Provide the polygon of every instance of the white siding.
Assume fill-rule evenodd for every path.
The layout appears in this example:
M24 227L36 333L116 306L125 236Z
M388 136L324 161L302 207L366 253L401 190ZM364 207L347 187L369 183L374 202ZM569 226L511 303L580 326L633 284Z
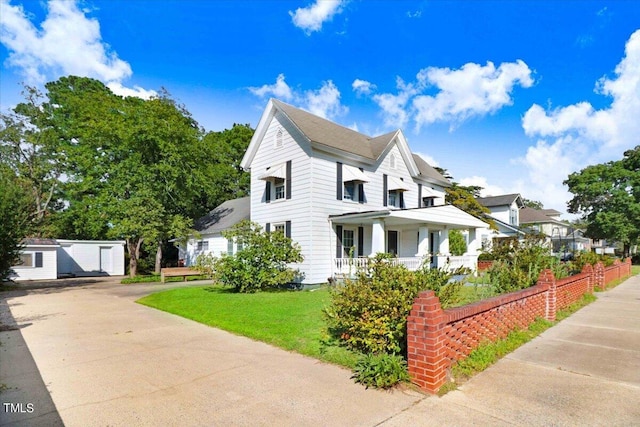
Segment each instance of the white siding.
M32 280L42 280L57 279L57 251L55 246L49 247L31 247L27 246L22 252L26 254L32 254L32 266L16 266L12 267L15 274L11 276L12 279L17 281ZM36 253L42 253L42 267L35 267L35 263Z
M219 233L212 234L206 234L201 236L201 239L197 240L191 240L187 243L187 247L186 251L180 248L180 258L185 261L185 266L191 266L195 265L197 257L201 254L210 254L216 257L220 257L223 254L227 254L227 239ZM197 244L199 241L208 242L208 250L197 251Z
M327 281L328 274L321 279L315 276L311 270L311 266L316 265L317 259L313 251L320 246L314 239L311 230L312 221L310 211L313 212L311 190L316 179L310 159L310 145L303 135L285 118L278 112L269 125L262 140L251 165L251 220L264 228L268 222L272 227L276 224L291 221L292 240L300 244L305 261L298 266L305 275L304 283L315 283ZM265 200L266 182L258 178L270 168L291 160L291 199L282 199L276 200L272 197L268 204ZM278 149L275 144L277 131L282 130L282 146Z
M65 240L58 240L60 247L58 249L57 264L58 274L73 274L79 276L103 275L103 274L116 276L125 274L124 261L124 242L120 241L87 241Z
M437 204L444 204L444 188L413 179L397 145L393 144L379 161L372 164L362 163L312 148L310 142L278 111L274 117L268 125L251 164L251 220L265 227L266 223L275 224L291 221L292 239L300 245L305 261L298 266L305 276L303 283L325 283L332 272L332 265L336 249L335 230L327 217L332 215L383 209L383 174L402 179L410 188L404 194L405 207L410 208L420 208L418 197L418 182L423 183L423 196L427 195L427 188L438 194ZM337 169L336 162L362 169L369 180L364 186L366 203L336 199ZM291 199L271 200L268 204L265 199L266 181L259 179L269 168L287 162L292 161L291 176ZM417 251L417 229L398 236L402 256L413 256ZM364 254L369 256L371 249L371 225L365 227L364 238ZM282 147L276 147L276 134L282 130ZM391 169L389 163L389 154L395 155L396 168Z

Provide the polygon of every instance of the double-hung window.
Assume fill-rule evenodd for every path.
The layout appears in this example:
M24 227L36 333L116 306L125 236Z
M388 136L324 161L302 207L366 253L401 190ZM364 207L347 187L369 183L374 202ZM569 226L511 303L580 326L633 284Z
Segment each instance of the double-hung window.
M285 179L281 178L275 178L274 180L275 194L275 198L276 200L285 198Z
M362 169L347 165L337 162L337 182L336 193L338 200L346 200L364 203L366 202L364 192L364 183L368 182L368 178Z
M346 200L358 201L357 187L355 181L347 181L349 182L344 182L344 188L343 199Z

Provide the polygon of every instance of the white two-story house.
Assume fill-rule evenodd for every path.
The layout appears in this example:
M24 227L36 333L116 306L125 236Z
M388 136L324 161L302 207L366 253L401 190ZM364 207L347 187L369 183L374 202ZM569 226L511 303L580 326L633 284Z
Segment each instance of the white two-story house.
M486 228L486 223L444 202L445 188L451 183L418 156L411 152L401 130L375 137L370 137L272 98L264 111L241 164L243 168L251 172L250 219L272 232L281 231L301 245L304 261L298 267L303 274L303 284L325 283L329 277L355 270L355 266L363 266L370 257L380 252L393 253L397 261L414 270L426 262L434 266L466 266L476 269L478 242L476 230ZM449 256L448 232L453 229L468 229L468 253L461 257Z
M489 209L490 213L488 214L494 222L497 228L496 230L486 229L481 232L482 249L489 250L494 242L502 239L517 238L519 239L524 237L526 233L520 229L520 210L524 207L524 203L520 194L515 193L509 194L476 198L479 204Z

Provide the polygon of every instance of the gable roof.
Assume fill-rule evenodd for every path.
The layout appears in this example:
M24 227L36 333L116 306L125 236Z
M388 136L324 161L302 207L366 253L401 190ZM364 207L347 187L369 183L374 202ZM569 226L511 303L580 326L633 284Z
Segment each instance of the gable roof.
M413 177L420 178L444 186L451 186L450 182L418 156L411 153L401 130L397 130L375 137L371 137L275 99L271 99L257 127L251 142L241 162L243 168L248 169L257 150L259 142L263 137L269 122L275 114L276 110L284 114L293 125L314 145L325 147L330 150L337 150L343 153L354 155L371 163L380 159L390 145L395 141Z
M298 128L310 141L327 146L375 160L377 156L373 151L369 142L371 138L363 134L297 108L273 98L272 103L281 110ZM378 143L376 149L382 144Z
M544 210L540 210L529 207L525 207L520 210L520 224L537 223L558 223L563 225L567 225L566 224L551 217L547 212L551 213L555 212L560 213L551 209Z
M250 196L226 201L195 222L194 228L201 233L206 234L211 234L220 232L230 228L244 219L250 219Z
M488 208L498 206L509 206L515 201L520 208L525 207L521 197L517 192L513 194L509 194L494 196L476 198L477 202Z

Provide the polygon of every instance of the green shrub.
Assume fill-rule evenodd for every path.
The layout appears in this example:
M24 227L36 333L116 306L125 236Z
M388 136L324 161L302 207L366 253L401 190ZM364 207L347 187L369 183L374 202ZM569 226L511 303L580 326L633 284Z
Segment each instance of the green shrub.
M478 257L478 261L490 261L494 260L494 257L492 253L490 252L481 252Z
M490 282L498 294L520 290L535 285L540 274L545 269L552 269L557 277L566 277L569 273L569 267L561 265L558 259L550 255L550 247L546 244L544 235L530 234L522 241L515 239L510 239L500 244L494 245L491 254L495 260L493 264L487 271Z
M462 256L467 250L467 246L466 241L461 231L457 229L454 229L449 232L449 245L451 255L458 256Z
M293 242L281 232L265 232L258 224L247 221L242 221L228 231L222 232L225 238L243 242L243 249L232 255L224 255L220 258L208 257L201 257L196 264L196 268L206 274L212 274L214 279L224 285L233 287L236 291L250 293L271 288L290 283L299 278L300 272L287 265L303 261L299 245Z
M379 254L370 261L367 268L359 271L355 280L346 280L344 285L333 288L330 306L323 310L331 334L349 348L367 354L404 354L406 349L406 321L414 300L420 291L433 288L446 304L459 298L456 293L461 284L448 284L452 274L439 270L426 270L419 272L410 272L402 265L394 265L389 262L389 254Z
M365 385L366 387L381 388L386 389L394 386L402 382L407 382L410 378L407 369L406 361L400 355L377 354L379 355L370 354L364 356L358 360L354 369L352 377L358 383Z

